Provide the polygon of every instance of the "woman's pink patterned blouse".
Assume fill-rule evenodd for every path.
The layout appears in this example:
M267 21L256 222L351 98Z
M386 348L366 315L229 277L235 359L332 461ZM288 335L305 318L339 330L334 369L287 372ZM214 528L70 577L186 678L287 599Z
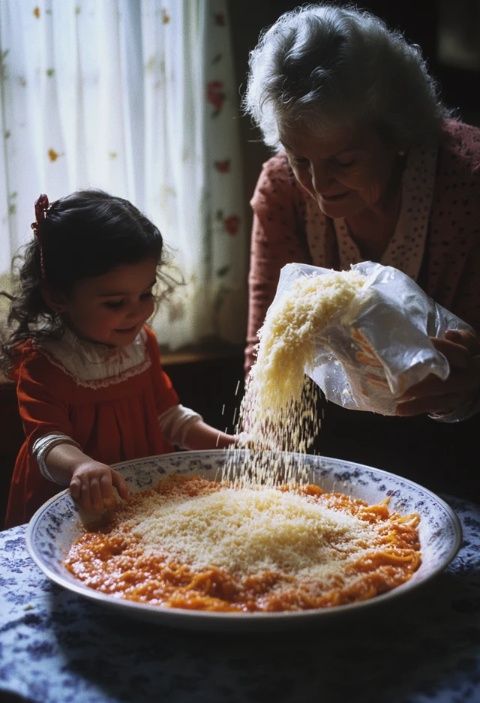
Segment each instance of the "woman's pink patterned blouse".
M409 153L402 180L402 205L395 232L379 263L400 269L412 277L432 298L480 331L480 129L452 120L445 123L437 148L413 149ZM259 329L275 293L280 269L287 263L300 262L328 268L345 269L363 259L343 220L333 220L324 216L313 199L298 184L290 168L285 154L281 153L269 159L264 165L251 202L254 214L249 281L249 317L246 356L246 370L250 367Z

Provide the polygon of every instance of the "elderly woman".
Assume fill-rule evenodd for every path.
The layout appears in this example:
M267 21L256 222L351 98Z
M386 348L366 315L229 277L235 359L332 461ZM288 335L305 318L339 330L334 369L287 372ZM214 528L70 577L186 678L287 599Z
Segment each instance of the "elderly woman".
M323 4L309 5L284 14L264 33L250 56L250 69L244 107L262 131L265 143L277 152L264 165L252 201L254 216L251 250L249 321L246 369L251 365L258 331L274 295L281 267L289 262L303 262L329 268L348 269L351 264L367 259L396 267L410 276L434 299L480 332L480 130L452 119L441 101L418 47L409 45L400 33L388 29L382 20L365 11ZM410 391L397 405L397 415L431 414L449 420L467 418L477 410L480 391L480 343L475 335L447 332L445 339L435 339L433 344L449 358L451 373L446 382L430 377Z

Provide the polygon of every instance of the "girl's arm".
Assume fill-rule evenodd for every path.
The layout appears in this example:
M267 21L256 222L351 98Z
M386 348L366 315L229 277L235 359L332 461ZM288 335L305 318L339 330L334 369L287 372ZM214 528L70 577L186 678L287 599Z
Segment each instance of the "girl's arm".
M186 433L184 444L187 449L206 449L225 448L235 443L236 439L235 436L227 434L209 425L202 420L198 420L190 424Z
M159 416L159 424L164 437L173 444L183 449L207 449L224 448L232 444L236 441L235 437L219 430L204 422L202 416L195 411L180 404L171 407Z
M94 460L72 444L62 443L55 446L49 451L45 458L45 464L52 479L62 485L69 485L71 495L77 503L80 509L88 513L98 514L113 507L116 501L114 487L118 492L121 498L127 498L129 494L127 485L123 477L109 466Z

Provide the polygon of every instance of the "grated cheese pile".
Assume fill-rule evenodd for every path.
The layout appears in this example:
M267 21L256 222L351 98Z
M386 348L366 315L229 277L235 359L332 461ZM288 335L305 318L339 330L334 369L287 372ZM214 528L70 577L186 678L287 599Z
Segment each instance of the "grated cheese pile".
M134 515L124 523L124 527L140 538L142 547L146 553L176 559L197 570L215 566L241 576L269 571L279 572L290 577L322 579L333 577L349 563L365 553L375 535L372 525L353 516L318 504L303 495L281 491L273 488L253 489L235 489L226 487L209 493L193 496L149 495L137 506Z
M307 475L298 475L298 462L290 463L288 457L280 457L279 452L306 452L313 442L318 431L318 391L314 383L305 375L305 371L314 366L316 351L316 337L335 317L346 313L366 281L366 277L353 270L298 278L283 295L269 307L263 326L259 331L259 342L256 361L252 368L240 408L237 432L247 436L256 451L251 461L252 469L247 473L238 472L238 461L233 449L226 463L223 478L244 486L259 483L274 485L308 480Z
M224 488L209 494L192 497L172 499L157 494L143 501L134 517L125 524L139 537L146 552L174 557L196 569L208 568L214 565L234 574L256 574L265 570L271 570L300 577L324 578L334 574L342 562L356 558L365 551L374 533L371 526L358 518L317 504L298 494L288 493L273 488L255 489L240 489Z

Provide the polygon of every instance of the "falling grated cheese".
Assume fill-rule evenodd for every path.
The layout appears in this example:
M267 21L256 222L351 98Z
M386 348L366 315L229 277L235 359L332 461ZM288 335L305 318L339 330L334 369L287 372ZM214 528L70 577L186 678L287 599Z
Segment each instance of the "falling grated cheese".
M238 436L247 436L254 450L268 450L258 452L252 457L250 473L239 473L234 448L227 460L223 477L241 486L259 483L272 486L282 483L304 482L308 480L307 471L299 475L297 463L285 456L278 461L278 452L292 452L306 453L317 435L320 423L318 416L318 389L305 373L315 364L317 335L337 316L345 316L358 299L359 292L365 285L366 277L353 270L299 278L268 309L264 324L260 330L256 362L252 367L240 408L237 432Z

